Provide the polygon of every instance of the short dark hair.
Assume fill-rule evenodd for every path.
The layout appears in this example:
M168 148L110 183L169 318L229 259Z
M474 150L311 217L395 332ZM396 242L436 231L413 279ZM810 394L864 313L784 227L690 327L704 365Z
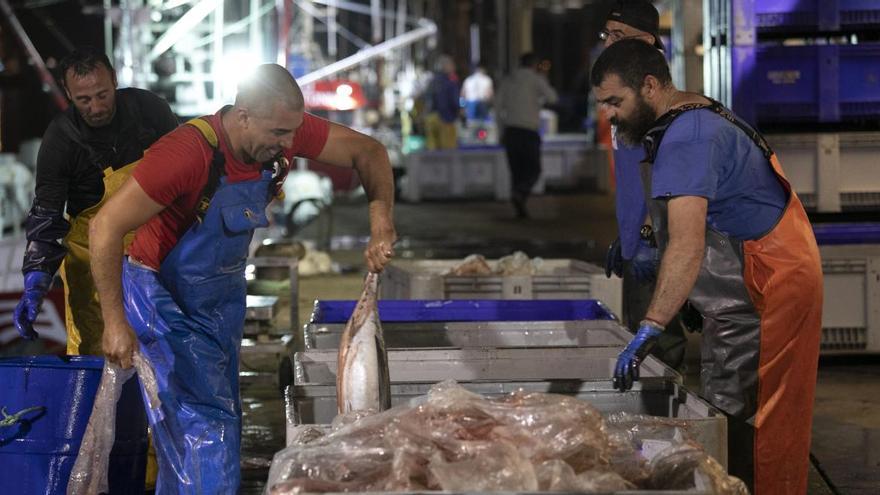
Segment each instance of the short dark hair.
M666 60L661 52L653 46L639 39L626 39L614 43L603 51L594 64L591 73L591 84L595 87L599 86L609 74L617 74L624 85L638 91L643 86L645 77L649 75L654 76L662 85L666 86L672 82L670 71Z
M98 67L102 65L107 68L111 75L115 77L115 73L110 61L105 53L89 46L76 47L77 48L62 59L59 65L61 72L61 79L62 83L66 88L66 76L69 70L72 70L74 75L79 76L83 76L92 72Z
M520 56L520 67L530 67L539 64L539 58L534 52L528 52Z

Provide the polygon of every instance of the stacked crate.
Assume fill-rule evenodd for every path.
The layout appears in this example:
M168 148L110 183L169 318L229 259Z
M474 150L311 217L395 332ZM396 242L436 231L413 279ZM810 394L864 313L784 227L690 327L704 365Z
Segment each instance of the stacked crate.
M880 76L880 0L704 0L704 76L707 94L730 106L738 115L762 131L782 131L767 136L789 174L808 178L792 182L808 210L833 213L848 210L880 210L880 164L873 154L859 153L864 148L880 148ZM847 131L871 130L852 139ZM850 184L845 179L855 173L860 179ZM793 130L801 132L793 141L788 133ZM805 143L800 147L791 147L792 141Z

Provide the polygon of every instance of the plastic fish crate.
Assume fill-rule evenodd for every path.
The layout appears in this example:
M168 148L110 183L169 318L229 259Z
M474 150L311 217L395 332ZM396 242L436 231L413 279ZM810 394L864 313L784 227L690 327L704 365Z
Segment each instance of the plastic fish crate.
M449 379L461 382L490 381L597 380L610 382L620 349L616 347L528 347L522 348L425 349L388 349L389 372L392 383L434 383ZM293 357L294 385L336 385L337 351L333 349L318 349L294 353ZM650 355L641 365L640 372L642 377L658 377L681 382L681 375Z
M805 31L835 31L843 27L870 27L880 23L880 2L873 0L763 0L754 2L755 28L760 32Z
M768 142L777 154L789 180L807 209L823 212L839 212L843 210L857 210L880 209L880 160L880 132L841 132L827 133L767 134Z
M822 354L880 354L880 272L880 244L866 245L833 245L819 246L822 259L824 292L821 345L820 349Z
M541 321L465 322L383 323L384 340L388 349L405 348L461 348L546 347L606 347L623 348L632 337L631 333L615 321ZM325 324L317 323L304 325L304 341L307 349L337 349L345 324Z
M446 275L453 268L463 260L433 260L399 260L385 268L382 274L380 293L382 299L583 299L596 299L602 302L615 314L621 314L622 302L622 280L616 277L606 278L603 268L575 259L545 259L540 273L533 275L515 276L511 275L463 276ZM491 267L498 260L488 260Z
M488 397L504 395L517 391L554 393L572 396L590 403L604 414L619 412L643 414L680 420L683 427L701 444L706 451L723 465L727 467L727 418L718 410L674 381L661 378L648 378L636 383L633 389L626 392L620 392L612 388L610 381L585 381L569 380L485 382L460 383L464 388ZM334 385L308 386L292 386L287 389L288 405L294 410L289 412L288 417L299 418L299 424L330 423L337 411L335 389ZM410 400L427 394L432 384L422 383L392 384L392 406L403 404Z
M792 46L762 46L755 49L756 62L754 78L754 95L755 114L759 122L821 122L832 123L850 120L876 120L880 114L880 44L860 44L856 45Z

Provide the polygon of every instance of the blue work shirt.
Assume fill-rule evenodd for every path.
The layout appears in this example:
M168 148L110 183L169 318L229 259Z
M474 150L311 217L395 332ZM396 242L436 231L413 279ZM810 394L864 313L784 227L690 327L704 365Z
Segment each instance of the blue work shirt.
M616 183L616 215L618 226L622 257L627 260L631 260L635 256L640 236L640 230L647 216L647 209L640 169L640 164L645 156L644 148L640 146L634 147L627 146L615 139L614 160L614 171Z
M700 196L708 199L707 224L720 232L740 240L758 239L772 229L781 216L787 200L786 193L760 149L741 129L709 109L686 111L673 121L662 140L653 165L652 180L652 197L657 198L681 196Z

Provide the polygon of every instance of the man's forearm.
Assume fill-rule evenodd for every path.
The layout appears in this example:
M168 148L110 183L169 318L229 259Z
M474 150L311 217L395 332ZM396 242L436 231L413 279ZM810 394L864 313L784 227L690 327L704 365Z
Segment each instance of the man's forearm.
M369 201L369 213L371 224L371 230L374 232L393 229L392 218L394 195L393 175L387 152L382 145L374 141L374 145L367 147L357 156L354 166L358 173Z
M105 227L101 225L101 215L92 220L90 227L90 256L91 270L101 304L103 318L106 323L105 328L118 328L117 324L126 322L123 306L122 287L122 275L123 235L110 231Z
M700 237L692 239L685 239L671 240L662 258L659 275L651 303L646 314L646 318L666 326L677 313L687 298L697 279L704 254L705 238Z

